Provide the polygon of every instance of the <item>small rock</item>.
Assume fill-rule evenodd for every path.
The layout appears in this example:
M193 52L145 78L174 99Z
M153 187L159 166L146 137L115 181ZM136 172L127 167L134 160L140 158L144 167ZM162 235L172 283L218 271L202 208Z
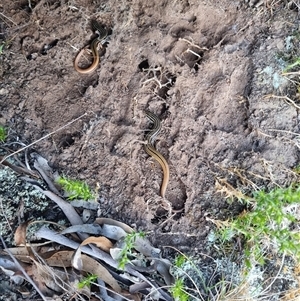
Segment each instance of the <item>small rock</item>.
M4 88L0 89L0 95L3 96L8 94L9 92L9 90Z

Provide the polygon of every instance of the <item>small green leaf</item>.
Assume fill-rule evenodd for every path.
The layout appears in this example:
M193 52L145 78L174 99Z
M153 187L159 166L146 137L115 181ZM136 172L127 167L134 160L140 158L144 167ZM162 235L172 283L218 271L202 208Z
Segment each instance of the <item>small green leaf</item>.
M136 239L139 237L143 238L145 237L145 233L141 231L142 232L135 232L134 230L134 232L127 234L124 240L125 245L120 253L120 257L118 265L120 269L124 270L126 264L130 263L130 256L132 256L132 249L134 249Z
M170 291L172 295L175 300L176 301L188 301L189 299L189 295L185 292L184 287L184 281L181 279L177 279L172 287L171 287Z
M65 177L60 177L55 181L60 185L61 185L63 189L67 192L69 200L78 199L88 200L94 198L94 196L89 187L86 183L78 180L71 180Z
M88 275L82 279L81 280L78 284L78 288L81 289L85 287L85 286L90 287L92 283L93 283L97 280L98 276L94 274L90 274Z
M178 255L177 257L176 255L175 261L174 263L177 268L181 268L185 263L186 262L186 258L182 255Z
M5 127L4 126L0 126L0 142L4 142L6 140L7 136L7 132Z

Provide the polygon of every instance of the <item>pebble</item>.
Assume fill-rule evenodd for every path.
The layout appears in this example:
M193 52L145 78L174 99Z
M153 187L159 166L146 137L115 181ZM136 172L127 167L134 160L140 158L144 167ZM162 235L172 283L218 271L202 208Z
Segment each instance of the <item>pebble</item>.
M3 96L8 94L9 92L9 90L4 88L0 89L0 95Z

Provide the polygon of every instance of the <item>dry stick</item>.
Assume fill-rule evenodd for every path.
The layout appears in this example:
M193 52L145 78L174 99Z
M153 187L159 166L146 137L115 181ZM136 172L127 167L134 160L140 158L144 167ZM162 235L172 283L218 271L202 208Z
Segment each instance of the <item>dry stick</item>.
M0 233L0 238L2 242L4 249L12 259L16 265L17 267L23 274L27 280L34 288L38 293L44 301L47 301L46 297L43 294L38 287L34 282L29 276L27 273L17 260L9 250L6 245L1 234Z
M35 141L28 145L6 156L1 159L0 163L1 165L4 161L10 157L14 156L15 154L19 153L35 144L45 139L59 131L70 125L83 117L87 115L87 113L84 113L84 114L71 121L63 126L52 132Z
M183 38L179 38L179 41L184 41L191 45L192 46L201 50L210 50L206 47L201 47L195 44L193 39L191 38L192 41L190 41L187 39Z
M2 13L0 13L0 15L7 19L16 26L18 25L13 21L13 20Z
M295 136L300 136L300 134L298 133L285 130L273 129L268 129L268 131L280 132L288 134L297 135Z
M267 95L263 98L273 98L284 99L286 103L291 104L297 109L300 109L300 107L291 99L287 96L279 96L272 94L268 95Z
M282 74L283 76L288 75L299 75L300 73L299 71L294 71L296 72L283 72Z

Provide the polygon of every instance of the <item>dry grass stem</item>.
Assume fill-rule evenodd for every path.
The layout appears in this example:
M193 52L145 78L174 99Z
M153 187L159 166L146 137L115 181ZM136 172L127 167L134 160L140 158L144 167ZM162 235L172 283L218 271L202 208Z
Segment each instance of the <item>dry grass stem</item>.
M43 140L51 136L57 132L67 127L73 123L77 121L83 117L87 115L87 113L85 113L80 116L74 119L63 126L57 129L37 140L22 148L2 158L1 162L0 160L0 164L1 164L7 159L21 152Z

